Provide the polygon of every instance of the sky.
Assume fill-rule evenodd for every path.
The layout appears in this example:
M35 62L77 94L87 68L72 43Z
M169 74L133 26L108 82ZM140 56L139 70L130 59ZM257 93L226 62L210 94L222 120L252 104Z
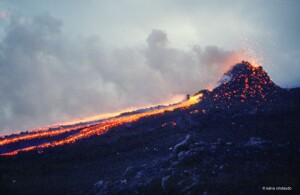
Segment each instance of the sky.
M233 65L245 59L263 66L275 83L282 87L300 87L300 43L299 35L300 1L294 0L242 0L237 1L205 0L118 0L114 1L94 0L86 1L72 0L0 0L0 135L19 132L34 128L81 119L96 115L166 103L182 100L186 94L193 94L202 89L215 87L222 74Z

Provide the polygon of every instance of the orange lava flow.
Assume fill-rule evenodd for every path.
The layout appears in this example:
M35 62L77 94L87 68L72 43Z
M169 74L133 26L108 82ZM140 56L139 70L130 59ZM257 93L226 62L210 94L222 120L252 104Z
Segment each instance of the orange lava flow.
M47 131L36 132L26 135L21 135L17 137L9 138L1 140L0 141L0 146L1 146L14 143L20 141L25 140L29 140L39 138L47 137L51 137L64 133L69 132L80 129L81 128L86 127L88 126L76 126L76 127L60 129L59 130Z
M65 132L73 131L82 128L79 133L70 136L64 139L50 142L46 143L36 146L32 146L1 154L3 156L8 156L15 155L22 151L23 152L32 150L37 149L41 149L49 147L53 147L71 143L73 143L80 139L89 137L93 135L100 135L107 131L111 128L122 125L128 123L134 122L142 118L157 115L162 114L166 111L172 111L176 109L183 109L195 104L199 102L203 94L197 94L197 95L190 97L190 99L184 102L166 107L154 110L124 116L113 118L109 120L101 122L99 124L82 127L78 127L70 128L59 130L39 132L33 134L12 138L5 139L0 141L0 146L1 146L16 142L23 140L28 140L42 137L46 137L55 136Z

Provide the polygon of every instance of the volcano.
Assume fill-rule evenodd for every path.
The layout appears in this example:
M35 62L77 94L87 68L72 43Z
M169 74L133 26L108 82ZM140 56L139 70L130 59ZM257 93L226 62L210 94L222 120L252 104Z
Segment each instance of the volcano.
M219 86L212 90L201 90L188 100L177 104L152 108L129 113L99 121L95 121L65 126L55 126L42 131L28 132L17 135L6 136L0 139L0 175L2 183L0 193L7 194L21 194L25 192L31 194L170 194L260 194L267 190L288 191L295 194L299 193L300 157L300 88L290 89L283 89L276 85L262 67L254 67L249 62L243 61L231 68L219 81Z
M257 67L253 67L250 63L244 61L232 67L229 71L224 74L222 78L219 82L220 86L216 87L212 92L206 91L201 91L198 93L205 93L209 99L210 103L212 101L216 104L222 107L241 106L241 104L239 103L257 104L268 101L272 101L273 96L282 90L280 87L273 83L273 82L268 75L261 66Z
M217 94L222 94L222 97L227 98L233 98L240 97L246 100L264 101L270 95L277 92L281 88L274 84L266 72L262 68L261 66L257 67L253 67L250 63L243 61L243 62L234 66L226 73L224 75L223 79L219 80L222 82L221 86L215 88L213 92ZM224 77L228 79L226 81Z

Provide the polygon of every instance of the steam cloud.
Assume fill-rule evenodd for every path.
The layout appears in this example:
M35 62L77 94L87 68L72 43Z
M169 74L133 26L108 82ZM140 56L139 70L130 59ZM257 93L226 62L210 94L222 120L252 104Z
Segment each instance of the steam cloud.
M0 20L3 19L7 18L6 17L6 14L4 12L0 12Z
M0 134L10 133L14 130L24 130L49 124L56 123L103 113L111 112L134 106L139 107L146 105L162 103L178 94L194 93L215 83L228 67L241 60L237 52L223 50L215 46L201 47L197 44L191 49L186 51L170 47L166 32L159 30L153 30L146 40L147 44L139 48L106 49L97 36L71 38L62 33L62 21L44 13L28 21L19 15L10 16L10 24L5 31L5 35L0 45Z

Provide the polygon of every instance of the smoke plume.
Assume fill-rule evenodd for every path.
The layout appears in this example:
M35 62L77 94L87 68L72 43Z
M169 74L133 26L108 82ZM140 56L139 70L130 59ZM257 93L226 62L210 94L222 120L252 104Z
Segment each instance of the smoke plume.
M15 14L10 17L10 23L3 33L5 33L0 45L0 134L10 133L14 130L23 130L46 125L90 116L103 113L118 111L130 107L139 107L167 102L175 96L182 95L189 93L193 94L199 90L215 84L224 72L232 65L241 60L239 53L234 51L227 51L215 46L202 47L196 44L189 51L170 47L167 33L161 30L152 30L142 46L135 48L121 48L107 49L104 44L98 36L83 37L79 36L68 36L62 32L63 22L47 14L37 16L31 19Z

